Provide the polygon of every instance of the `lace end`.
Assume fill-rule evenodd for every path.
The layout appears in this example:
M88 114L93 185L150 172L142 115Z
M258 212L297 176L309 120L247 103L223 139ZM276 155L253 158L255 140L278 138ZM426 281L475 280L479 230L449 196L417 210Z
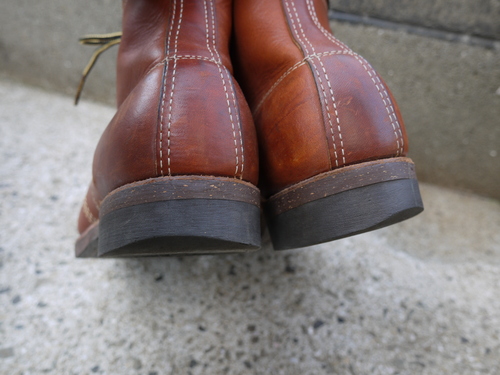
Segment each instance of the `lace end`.
M74 105L76 106L78 104L86 79L90 72L94 66L99 56L105 51L121 42L122 32L114 32L116 33L102 34L95 34L87 35L79 39L79 43L86 45L101 45L101 47L97 48L92 55L89 61L83 71L77 90L75 97Z

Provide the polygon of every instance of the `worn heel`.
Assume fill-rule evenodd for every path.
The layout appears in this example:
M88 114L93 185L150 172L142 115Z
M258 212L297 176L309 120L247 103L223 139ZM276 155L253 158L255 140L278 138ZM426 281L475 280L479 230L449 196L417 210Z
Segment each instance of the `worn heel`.
M260 224L260 194L258 189L250 183L229 178L186 176L156 178L126 185L110 193L104 200L100 210L99 221L79 238L76 245L76 257L118 257L196 254L210 254L251 251L259 248L261 239Z
M282 250L308 246L338 239L384 227L411 218L424 210L413 163L409 158L392 158L353 165L319 175L292 186L271 197L265 204L266 218L275 250Z

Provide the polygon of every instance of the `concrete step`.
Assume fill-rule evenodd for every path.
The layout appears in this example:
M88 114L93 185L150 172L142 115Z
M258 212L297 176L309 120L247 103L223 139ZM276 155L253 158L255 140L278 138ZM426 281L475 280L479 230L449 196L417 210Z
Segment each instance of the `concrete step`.
M427 211L411 220L382 230L310 248L284 252L273 252L268 242L259 252L240 255L114 260L85 260L72 257L77 213L90 179L92 154L100 134L115 111L110 107L85 101L73 108L71 98L0 80L0 373L5 374L289 374L498 374L500 370L499 350L500 304L500 204L493 200L422 183L422 194Z
M434 1L416 0L330 0L330 8L337 11L391 21L403 24L423 26L435 30L449 31L462 34L479 36L484 38L500 40L500 0L438 0Z

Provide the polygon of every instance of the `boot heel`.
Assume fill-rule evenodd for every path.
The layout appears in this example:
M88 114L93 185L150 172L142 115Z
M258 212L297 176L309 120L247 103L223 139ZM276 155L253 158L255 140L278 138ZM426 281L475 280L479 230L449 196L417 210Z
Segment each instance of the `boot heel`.
M260 226L260 194L258 189L251 184L243 181L229 178L186 176L156 178L126 185L108 194L102 203L99 222L81 235L76 245L76 257L96 257L152 256L192 254L208 254L251 251L259 248L261 239Z
M272 196L265 205L266 218L275 250L282 250L313 245L346 237L384 227L412 217L423 211L423 205L420 195L413 162L409 159L402 157L363 163L346 167L319 175L292 186Z

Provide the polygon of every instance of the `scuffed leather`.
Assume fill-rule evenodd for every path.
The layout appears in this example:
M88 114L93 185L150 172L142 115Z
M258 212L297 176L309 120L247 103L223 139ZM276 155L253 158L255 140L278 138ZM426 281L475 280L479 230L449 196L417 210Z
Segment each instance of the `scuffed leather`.
M269 195L317 174L365 161L406 155L408 144L403 122L398 107L385 83L368 62L335 38L329 30L326 4L324 0L235 0L235 62L237 78L242 87L253 114L258 134L262 178L260 187Z
M238 178L256 185L258 181L257 141L251 113L233 76L229 53L229 39L232 29L232 0L144 0L123 2L123 35L117 62L117 112L104 132L95 151L93 166L93 178L79 216L78 227L80 234L98 219L100 205L105 196L115 189L129 183L162 176L187 175L203 175Z

